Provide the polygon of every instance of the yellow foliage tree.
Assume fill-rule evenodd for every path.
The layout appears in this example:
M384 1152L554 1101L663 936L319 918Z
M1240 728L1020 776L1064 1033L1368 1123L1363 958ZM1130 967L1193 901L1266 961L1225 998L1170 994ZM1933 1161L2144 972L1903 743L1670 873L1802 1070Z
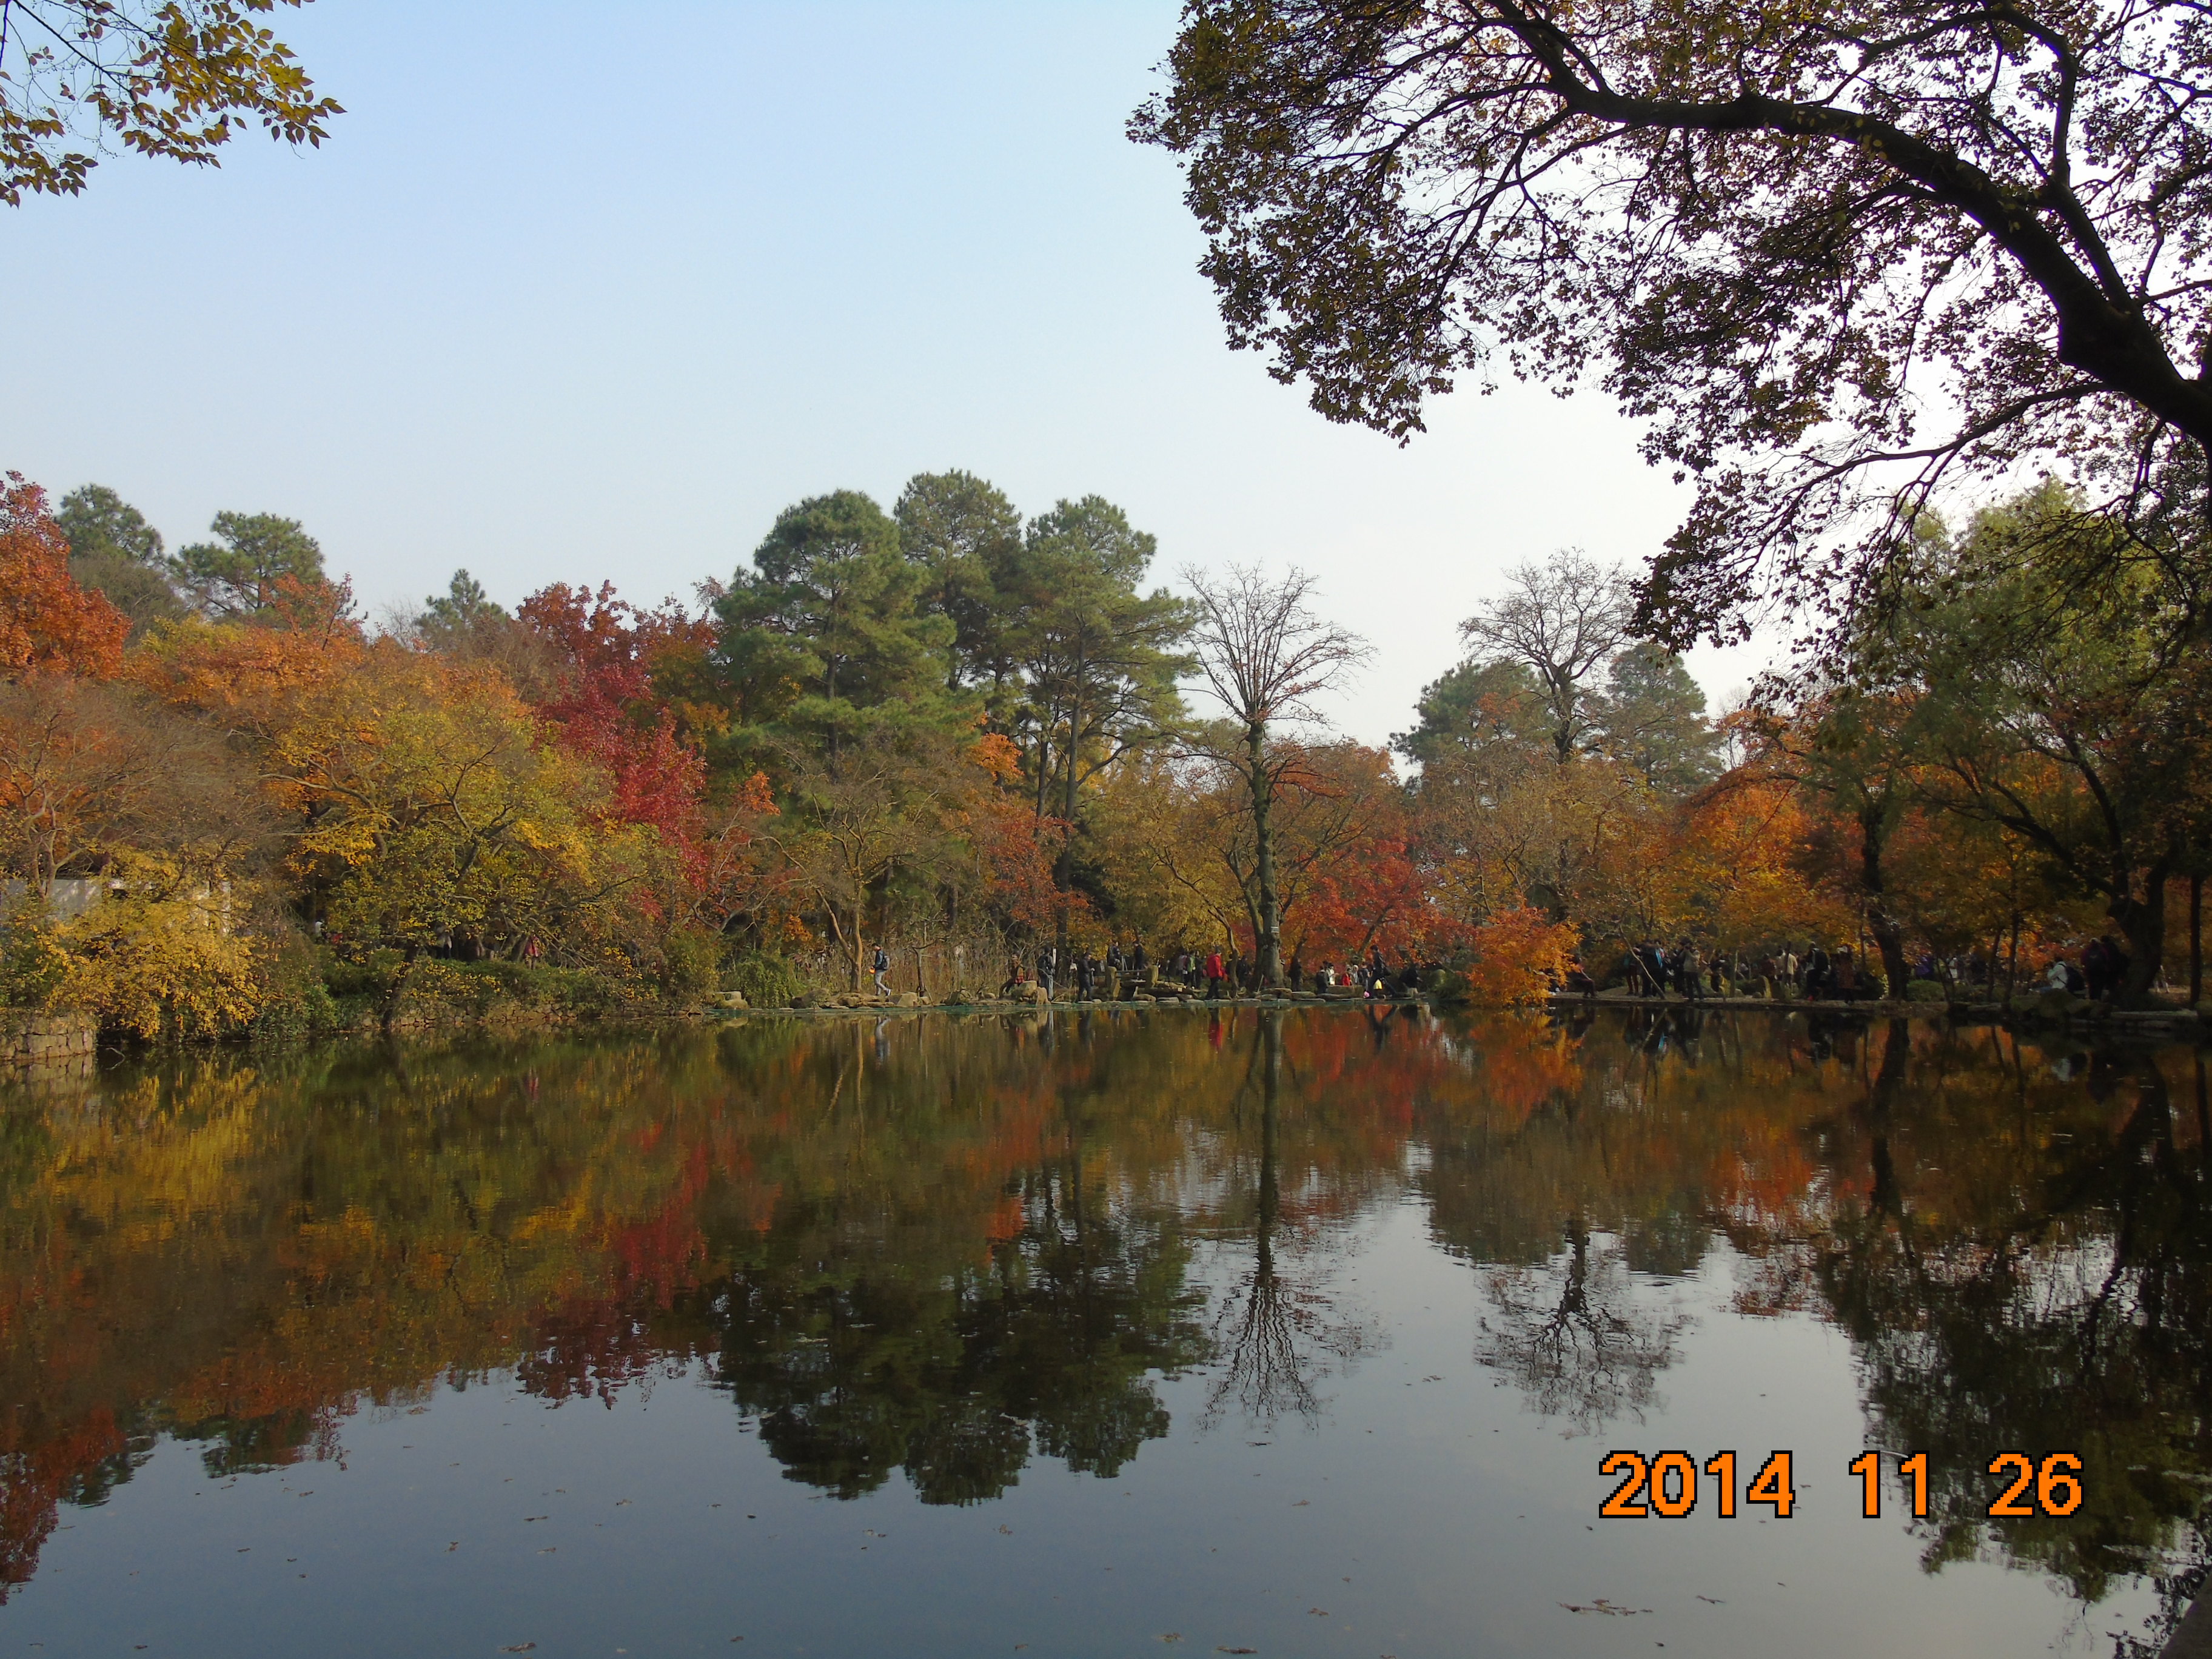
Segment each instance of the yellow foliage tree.
M55 941L66 955L69 964L55 1000L98 1015L103 1026L126 1030L145 1038L214 1036L250 1022L263 998L258 942L234 927L234 896L228 885L210 886L181 860L149 854L128 854L115 860L112 896L55 930Z
M1472 932L1470 960L1464 970L1470 1000L1483 1006L1501 1006L1540 1002L1560 983L1576 957L1579 934L1573 925L1552 921L1540 911L1524 907L1499 912Z

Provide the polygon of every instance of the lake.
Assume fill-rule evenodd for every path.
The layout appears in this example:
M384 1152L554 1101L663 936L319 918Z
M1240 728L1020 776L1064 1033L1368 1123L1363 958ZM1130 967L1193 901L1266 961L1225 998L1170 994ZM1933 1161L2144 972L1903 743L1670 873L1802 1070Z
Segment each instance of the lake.
M1680 1013L1458 1019L1348 1009L748 1021L617 1033L171 1057L0 1084L0 1654L1138 1655L1378 1656L2153 1653L2212 1559L2198 1520L2212 1481L2212 1261L2204 1056L1917 1024Z

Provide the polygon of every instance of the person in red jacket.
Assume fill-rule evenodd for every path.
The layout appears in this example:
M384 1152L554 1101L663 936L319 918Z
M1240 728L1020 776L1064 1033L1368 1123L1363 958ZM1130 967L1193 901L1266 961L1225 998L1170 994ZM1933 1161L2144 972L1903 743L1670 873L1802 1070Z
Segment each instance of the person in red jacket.
M1208 985L1208 999L1212 1000L1219 998L1225 972L1224 962L1220 951L1217 949L1209 952L1205 963L1205 972Z

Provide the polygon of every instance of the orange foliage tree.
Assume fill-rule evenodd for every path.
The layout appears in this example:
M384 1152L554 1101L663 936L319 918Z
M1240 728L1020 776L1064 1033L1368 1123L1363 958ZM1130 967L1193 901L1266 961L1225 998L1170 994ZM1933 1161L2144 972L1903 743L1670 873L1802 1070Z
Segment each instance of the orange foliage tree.
M1469 999L1480 1005L1498 1006L1540 1002L1560 982L1577 955L1578 931L1572 924L1553 921L1540 911L1522 908L1497 914L1473 930L1469 940L1470 958L1464 970Z
M81 588L68 573L68 540L51 517L43 489L10 471L0 490L0 678L19 679L40 673L58 672L97 678L110 678L118 672L129 622L102 594Z

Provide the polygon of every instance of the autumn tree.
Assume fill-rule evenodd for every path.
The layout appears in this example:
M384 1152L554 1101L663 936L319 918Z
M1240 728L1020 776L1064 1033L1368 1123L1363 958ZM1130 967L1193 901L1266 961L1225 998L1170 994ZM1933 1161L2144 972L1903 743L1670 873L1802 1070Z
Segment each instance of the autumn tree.
M1437 933L1426 872L1419 857L1407 796L1385 752L1345 742L1298 744L1279 742L1277 792L1270 813L1279 927L1286 951L1310 962L1366 956L1378 947L1400 956L1426 945ZM1215 940L1228 948L1259 939L1262 928L1256 845L1248 787L1239 769L1204 754L1150 757L1117 769L1101 793L1094 828L1100 875L1116 921L1160 943Z
M319 145L329 118L343 112L335 100L319 94L291 51L256 20L278 0L14 0L0 16L0 203L19 206L24 193L76 194L110 142L140 155L211 167L236 128L256 124L280 142Z
M1265 350L1279 379L1306 382L1321 412L1403 437L1419 428L1423 402L1494 362L1564 388L1593 377L1644 430L1644 455L1696 484L1695 501L1643 584L1644 620L1669 641L1742 634L1747 599L1830 596L1837 558L1863 590L1936 489L2045 460L2072 470L2096 509L2145 534L2116 534L2098 550L2112 565L2157 550L2160 509L2203 519L2212 395L2198 348L2212 319L2212 246L2193 233L2212 201L2204 167L2212 45L2187 6L1880 5L1852 15L1696 0L1640 0L1601 12L1502 1L1196 0L1170 57L1171 86L1133 118L1133 135L1180 154L1231 343Z
M46 676L22 684L0 684L0 866L42 905L64 874L94 875L134 853L158 854L191 864L210 882L234 872L268 837L269 827L242 767L216 730L150 705L125 688Z
M672 605L646 612L619 599L610 582L595 592L556 583L526 598L519 609L518 621L550 660L553 683L533 702L544 716L556 726L563 744L605 768L614 782L613 813L625 822L653 825L671 845L683 846L696 835L707 777L705 757L679 732L673 713L653 695L655 661L669 651L704 651L714 638L711 623L690 617ZM475 616L483 620L480 597Z
M1197 599L1197 621L1192 637L1200 675L1226 717L1217 733L1194 739L1210 757L1234 772L1243 784L1252 827L1256 919L1255 947L1261 984L1272 987L1282 982L1281 925L1274 807L1299 759L1297 749L1272 740L1283 726L1316 723L1322 719L1316 699L1339 685L1371 654L1358 636L1328 623L1310 607L1314 580L1295 568L1277 582L1249 567L1233 566L1220 578L1188 568L1184 578Z
M103 678L116 672L129 622L103 595L82 589L70 574L70 546L65 534L49 514L43 489L9 471L0 491L0 680L17 680L40 673L64 672Z
M247 746L287 833L285 862L299 909L346 956L384 972L383 1015L392 1019L420 960L435 952L514 957L536 940L550 963L589 969L619 985L655 968L663 943L654 897L670 884L680 851L614 811L614 781L596 761L561 746L494 667L422 653L392 638L367 641L357 626L336 618L309 626L191 623L159 635L134 659L134 675L172 708L221 721Z
M1302 767L1291 774L1277 818L1279 884L1284 932L1291 955L1310 963L1348 958L1365 961L1379 951L1397 960L1450 942L1431 902L1431 875L1407 789L1396 777L1387 752L1349 742L1310 745ZM1234 848L1232 866L1249 875L1249 868Z
M1249 895L1225 854L1243 803L1222 789L1223 774L1201 756L1166 751L1141 753L1111 771L1103 781L1091 820L1091 848L1103 887L1113 900L1115 924L1152 943L1158 952L1207 941L1231 949L1250 919Z

